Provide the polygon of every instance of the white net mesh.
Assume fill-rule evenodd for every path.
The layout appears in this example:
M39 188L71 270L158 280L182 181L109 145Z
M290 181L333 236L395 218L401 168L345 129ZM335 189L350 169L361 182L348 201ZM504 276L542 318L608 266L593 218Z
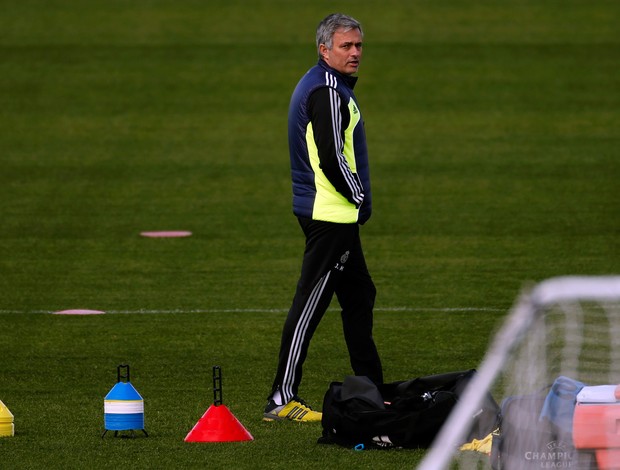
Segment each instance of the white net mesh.
M620 276L603 277L566 277L550 279L523 293L495 338L478 370L478 374L451 415L434 444L418 468L422 470L439 470L444 468L481 469L496 468L511 470L542 468L597 468L597 457L594 449L574 449L572 430L576 393L581 386L620 384ZM493 452L491 456L485 453L488 447L477 450L458 451L486 392L490 393L498 403L503 403L502 434L493 436ZM548 401L549 394L553 389L562 400ZM620 453L615 466L620 469ZM574 385L576 391L572 395L569 388ZM509 397L521 397L518 401Z

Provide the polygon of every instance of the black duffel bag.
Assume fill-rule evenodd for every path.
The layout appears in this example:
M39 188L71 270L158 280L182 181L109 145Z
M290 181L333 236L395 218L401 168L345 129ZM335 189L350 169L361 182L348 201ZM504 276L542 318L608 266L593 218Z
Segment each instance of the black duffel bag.
M323 433L318 443L337 444L348 447L367 448L424 448L429 447L476 371L469 370L416 378L411 380L384 384L378 387L368 377L358 376L348 376L341 382L332 382L324 397L322 423ZM499 407L489 394L480 409L472 418L472 428L465 442L475 439L482 439L495 429L498 419Z

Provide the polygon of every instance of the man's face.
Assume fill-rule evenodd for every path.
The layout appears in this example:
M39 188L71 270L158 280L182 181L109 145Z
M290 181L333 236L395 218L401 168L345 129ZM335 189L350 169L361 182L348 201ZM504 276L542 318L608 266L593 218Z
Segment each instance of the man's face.
M362 37L361 32L357 29L353 29L345 32L341 29L335 32L332 39L332 50L328 49L324 44L320 44L320 53L326 63L334 69L343 74L350 75L357 72L362 54Z

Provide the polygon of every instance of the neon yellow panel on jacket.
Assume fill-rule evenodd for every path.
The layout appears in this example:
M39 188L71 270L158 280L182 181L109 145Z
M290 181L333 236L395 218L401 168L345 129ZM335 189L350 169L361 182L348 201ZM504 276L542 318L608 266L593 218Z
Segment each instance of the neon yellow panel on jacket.
M320 167L320 163L317 147L315 143L311 121L307 126L306 141L311 165L315 174L316 194L313 209L313 219L338 223L357 223L359 209L336 190L325 175ZM356 165L355 152L353 145L353 132L360 119L360 113L354 112L356 105L352 98L348 103L351 119L349 125L345 130L345 145L343 152L346 160L352 172L357 173Z

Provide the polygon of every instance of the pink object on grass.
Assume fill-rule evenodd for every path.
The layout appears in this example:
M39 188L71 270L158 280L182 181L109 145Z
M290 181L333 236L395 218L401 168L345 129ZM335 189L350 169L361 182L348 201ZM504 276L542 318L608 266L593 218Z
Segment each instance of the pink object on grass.
M169 238L188 237L192 235L192 231L144 231L146 232L141 232L141 236L145 237L154 238Z
M53 313L55 314L72 315L85 315L102 314L106 313L104 311L85 309L70 309L68 310L57 311Z

